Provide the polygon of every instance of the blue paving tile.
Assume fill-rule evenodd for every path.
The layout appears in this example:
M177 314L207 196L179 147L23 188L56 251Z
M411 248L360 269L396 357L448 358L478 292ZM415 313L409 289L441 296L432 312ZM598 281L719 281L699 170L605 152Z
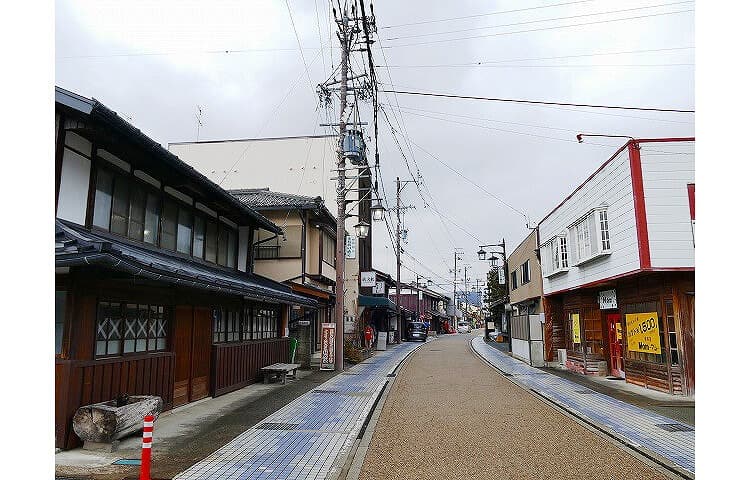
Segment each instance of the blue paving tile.
M667 459L688 472L695 473L695 432L668 432L655 425L664 423L681 424L674 420L637 407L600 393L580 394L575 391L590 390L575 383L538 370L485 344L481 337L477 337L472 340L472 346L475 351L503 373L513 373L509 380L533 389L546 398L574 413L596 424L609 430L626 442L637 445Z

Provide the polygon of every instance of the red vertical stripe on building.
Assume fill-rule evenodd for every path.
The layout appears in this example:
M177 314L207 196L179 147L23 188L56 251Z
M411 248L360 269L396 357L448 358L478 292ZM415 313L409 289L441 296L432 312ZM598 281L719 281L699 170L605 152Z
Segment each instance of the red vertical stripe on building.
M628 145L634 204L636 231L637 234L640 265L642 269L651 267L651 262L647 222L642 172L640 152L640 145L632 140Z
M688 184L687 186L689 203L689 207L691 220L695 221L695 184Z

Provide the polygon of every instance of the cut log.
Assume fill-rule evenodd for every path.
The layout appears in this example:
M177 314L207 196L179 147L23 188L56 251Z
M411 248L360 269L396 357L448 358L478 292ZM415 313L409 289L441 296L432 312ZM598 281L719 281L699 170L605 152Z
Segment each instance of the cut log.
M145 415L153 414L156 419L161 411L163 404L161 397L155 396L129 396L126 404L118 407L116 400L83 406L78 409L73 418L73 430L79 438L85 442L110 443L141 430L143 426L143 419Z

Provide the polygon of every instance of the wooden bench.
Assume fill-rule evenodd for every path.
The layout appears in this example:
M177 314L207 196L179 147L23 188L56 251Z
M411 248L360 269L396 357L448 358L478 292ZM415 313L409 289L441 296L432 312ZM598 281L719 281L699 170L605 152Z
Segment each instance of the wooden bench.
M282 385L286 383L287 375L290 371L294 380L296 377L297 369L301 367L301 364L296 364L277 363L260 369L264 376L263 384L268 384L270 377L281 378Z

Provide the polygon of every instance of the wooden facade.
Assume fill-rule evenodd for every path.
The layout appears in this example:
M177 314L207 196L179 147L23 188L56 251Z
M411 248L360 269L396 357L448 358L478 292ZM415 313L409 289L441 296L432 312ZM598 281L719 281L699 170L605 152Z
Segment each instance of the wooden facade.
M620 366L615 363L620 352L614 355L611 348L620 348L609 341L608 319L618 315L622 331L622 362L626 382L663 392L678 395L693 395L695 390L694 327L694 271L679 272L643 272L629 277L603 282L596 286L544 297L546 317L545 331L546 361L555 361L556 349L566 349L566 368L579 373L597 375L614 374ZM661 355L628 351L625 318L626 314L656 312L658 316L661 350ZM598 294L601 290L616 290L618 309L600 310ZM580 327L581 344L574 344L571 315L578 315Z
M72 430L72 417L80 406L111 400L122 394L160 396L166 410L211 396L221 395L259 380L259 369L270 364L288 361L289 341L286 337L290 305L316 306L316 302L292 292L290 287L252 273L252 252L249 240L258 228L281 234L281 229L199 174L101 104L56 87L56 151L55 292L55 447L69 449L81 443Z

